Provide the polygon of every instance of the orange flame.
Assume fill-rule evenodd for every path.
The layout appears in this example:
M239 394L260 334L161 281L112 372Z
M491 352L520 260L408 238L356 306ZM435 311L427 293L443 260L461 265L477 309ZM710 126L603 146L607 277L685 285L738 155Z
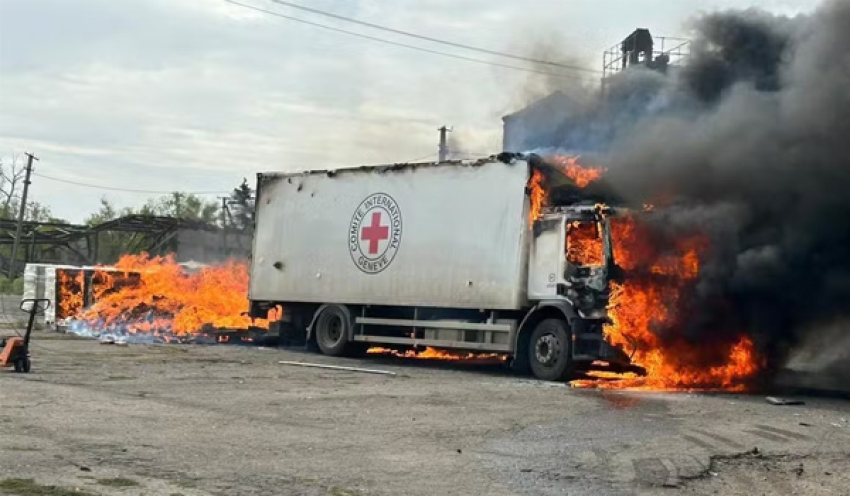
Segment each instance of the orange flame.
M585 188L593 182L599 180L603 175L605 169L585 167L579 164L579 157L562 156L558 155L546 156L547 161L555 165L580 188Z
M452 361L468 361L477 360L486 361L497 360L502 361L506 360L506 355L495 353L467 353L455 351L440 350L435 348L427 347L423 350L412 350L400 351L378 347L374 347L367 350L367 354L391 355L401 358L411 358L437 360Z
M605 326L605 340L631 354L632 362L646 369L646 377L639 377L634 374L590 373L594 379L572 382L576 387L627 388L662 390L696 389L745 390L748 382L760 369L752 339L742 335L732 338L718 338L708 342L693 342L682 334L681 321L688 309L686 296L694 287L700 272L700 261L708 246L707 238L698 234L672 240L654 241L647 228L639 224L634 217L612 218L612 235L616 262L626 271L626 280L613 284L609 306L610 325Z
M123 256L115 266L119 273L138 274L138 281L133 284L126 284L120 287L108 286L105 281L115 281L115 276L104 277L104 289L100 290L96 303L80 315L79 319L98 327L107 329L122 325L128 332L189 334L196 333L207 327L234 329L246 329L250 326L267 327L268 321L252 321L246 314L248 307L247 293L248 281L248 269L246 264L234 261L217 266L205 268L189 275L172 257L150 257L146 254Z
M603 242L599 230L599 225L594 223L587 223L573 222L567 228L567 257L570 263L581 266L600 266L604 264Z
M543 186L544 178L543 174L539 170L534 169L528 184L529 197L530 201L529 224L533 224L540 216L546 199L546 192Z
M74 269L56 269L57 283L57 298L58 302L56 316L57 319L62 319L76 315L83 309L84 303L84 272Z

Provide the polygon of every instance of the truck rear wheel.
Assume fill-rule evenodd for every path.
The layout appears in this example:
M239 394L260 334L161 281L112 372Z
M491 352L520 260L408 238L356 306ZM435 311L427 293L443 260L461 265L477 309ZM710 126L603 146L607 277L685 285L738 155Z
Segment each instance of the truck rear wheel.
M572 372L572 354L569 328L567 322L561 319L546 319L539 323L535 328L531 336L528 349L528 358L534 376L541 380L554 381L565 380L569 378Z
M349 328L350 324L346 312L338 306L329 306L322 311L316 320L315 329L315 333L316 343L323 354L331 356L340 356L346 353L348 344Z

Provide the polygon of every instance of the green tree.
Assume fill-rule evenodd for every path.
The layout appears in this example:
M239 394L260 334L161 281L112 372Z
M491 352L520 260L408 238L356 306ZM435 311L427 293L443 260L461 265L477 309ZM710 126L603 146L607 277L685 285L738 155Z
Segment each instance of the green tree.
M180 192L174 192L172 194L149 200L138 212L142 214L173 217L189 220L208 222L215 222L218 214L219 208L218 204L214 201L208 201L193 194L189 194Z
M105 198L101 199L101 205L98 211L90 215L86 220L87 225L94 226L123 217L131 215L139 215L172 217L196 221L213 222L217 219L218 205L212 201L207 201L195 195L180 192L176 192L172 194L150 199L138 208L118 208ZM98 234L98 261L102 263L115 263L123 254L131 254L144 248L144 243L134 243L140 234L104 231ZM165 245L163 248L166 252L170 247Z
M233 226L242 231L248 231L253 229L255 210L254 190L249 185L247 179L244 179L240 186L234 189L230 196L229 206L230 204L231 220Z
M106 263L114 263L124 254L130 251L128 248L131 243L133 233L111 232L101 232L97 234L97 256L95 262ZM105 197L101 199L101 205L98 211L88 216L85 220L85 224L92 226L98 225L135 213L131 208L118 209Z
M101 205L98 211L88 216L85 221L86 225L92 226L104 223L125 216L131 215L135 213L132 208L117 209L107 198L104 197L100 199Z

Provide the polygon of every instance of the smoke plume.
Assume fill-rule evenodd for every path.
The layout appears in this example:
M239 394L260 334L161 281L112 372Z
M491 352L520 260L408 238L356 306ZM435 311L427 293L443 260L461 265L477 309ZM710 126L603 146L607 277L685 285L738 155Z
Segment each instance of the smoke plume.
M753 10L716 13L695 20L696 36L691 59L683 69L666 77L639 70L623 79L591 113L570 118L550 146L569 151L590 147L608 170L607 180L620 197L637 205L654 202L665 207L655 228L667 232L704 232L709 238L711 247L681 324L692 341L709 341L731 333L748 332L777 367L808 330L825 321L845 321L850 315L850 54L850 1L827 0L811 15L788 18ZM587 147L578 134L599 129L604 139Z

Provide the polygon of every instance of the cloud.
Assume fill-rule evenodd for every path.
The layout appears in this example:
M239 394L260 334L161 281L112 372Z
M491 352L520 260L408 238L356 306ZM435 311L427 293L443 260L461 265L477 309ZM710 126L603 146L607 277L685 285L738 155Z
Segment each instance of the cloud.
M528 83L528 74L463 62L346 36L253 12L216 0L2 0L0 10L0 155L31 150L42 158L38 168L43 174L89 183L157 190L228 190L257 171L342 166L407 160L436 150L437 127L446 123L463 133L464 146L475 151L498 151L501 143L501 115L520 105L517 96ZM615 10L601 9L596 1L559 2L554 0L537 1L532 8L510 0L456 2L444 0L394 2L323 0L308 5L374 22L466 43L508 51L526 50L555 33L578 57L594 61L602 48L623 37L639 23L676 35L692 5L679 6L669 15L659 10L659 0L620 2ZM97 207L102 192L38 179L32 188L35 199L47 203L59 215L77 222ZM348 29L359 28L293 11L263 0L243 0L268 9ZM122 206L143 203L144 195L106 193ZM383 33L368 33L414 44L420 43Z

